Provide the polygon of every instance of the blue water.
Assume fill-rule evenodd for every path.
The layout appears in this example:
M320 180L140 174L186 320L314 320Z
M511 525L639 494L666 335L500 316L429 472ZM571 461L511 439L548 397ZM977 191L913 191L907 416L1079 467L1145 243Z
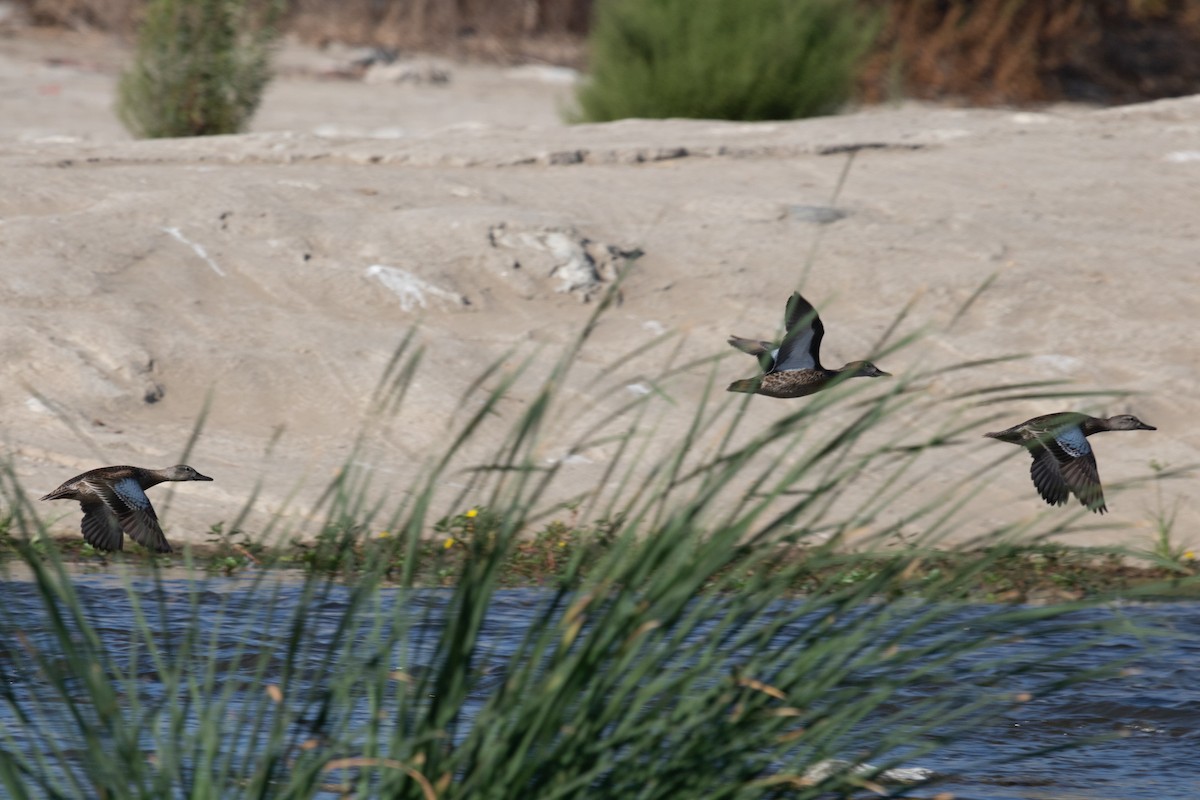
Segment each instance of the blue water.
M1122 616L1168 633L1150 642L1132 634L1113 634L1071 656L1070 667L1080 670L1124 662L1124 674L1087 680L987 717L904 766L930 770L940 781L913 796L947 792L964 800L1110 800L1200 798L1200 606L1189 603L1132 604L1078 612L1071 618L1082 623ZM392 618L399 603L409 623L392 651L400 680L417 680L434 659L451 592L382 590L374 602L348 618L350 590L335 586L307 598L299 581L256 585L243 578L155 581L102 574L71 577L105 654L133 684L121 683L117 708L154 708L173 702L135 624L135 602L166 656L195 660L194 680L202 682L208 663L216 665L215 691L229 691L231 716L243 708L260 708L265 687L281 684L290 673L311 676L293 685L320 689L323 681L337 680L344 659L368 651L374 622ZM0 581L4 602L0 636L0 746L23 754L57 752L42 768L64 771L87 743L75 740L73 718L62 697L87 698L76 677L54 687L54 656L62 649L44 599L32 581ZM503 590L495 596L483 625L476 680L464 708L467 716L450 734L458 741L503 681L528 632L550 601L550 592L534 589ZM1006 692L1042 685L1062 674L1062 666L1036 667L1038 655L1082 640L1085 635L1068 629L1049 635L1015 636L974 659L1032 665L1026 674L1004 679ZM974 605L955 610L931 635L980 636L989 607ZM932 680L901 686L886 704L900 710L949 687ZM290 621L300 602L305 604L306 645L289 662L286 646ZM305 698L287 698L300 709L292 734L298 742L315 735L320 709L305 707ZM1008 757L1093 739L1100 741L1003 765ZM808 624L802 620L785 625L774 635L782 648ZM362 724L368 707L364 699L342 724ZM153 752L155 731L144 731L140 746ZM715 629L716 621L696 627L693 639ZM197 716L189 712L185 725L194 729ZM775 610L786 617L790 607L781 602ZM230 747L253 749L243 740Z

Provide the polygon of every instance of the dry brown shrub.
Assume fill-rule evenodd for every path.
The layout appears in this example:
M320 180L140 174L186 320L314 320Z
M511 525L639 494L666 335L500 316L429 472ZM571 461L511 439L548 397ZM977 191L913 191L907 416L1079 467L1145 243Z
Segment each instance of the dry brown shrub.
M29 17L37 25L61 27L72 29L89 28L122 33L132 33L144 0L23 0L22 4L26 6Z
M877 0L890 8L890 20L863 72L861 84L865 101L876 102L898 96L962 101L982 105L1039 103L1065 99L1115 103L1192 93L1200 89L1200 0L891 0Z

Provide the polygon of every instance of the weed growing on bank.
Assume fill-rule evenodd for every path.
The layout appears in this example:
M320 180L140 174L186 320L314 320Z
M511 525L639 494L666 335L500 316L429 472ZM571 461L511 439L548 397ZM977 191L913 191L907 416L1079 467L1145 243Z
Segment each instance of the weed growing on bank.
M150 0L139 30L134 63L122 74L118 88L117 113L125 127L136 137L153 138L230 134L244 131L259 104L270 77L270 52L283 4L278 0Z

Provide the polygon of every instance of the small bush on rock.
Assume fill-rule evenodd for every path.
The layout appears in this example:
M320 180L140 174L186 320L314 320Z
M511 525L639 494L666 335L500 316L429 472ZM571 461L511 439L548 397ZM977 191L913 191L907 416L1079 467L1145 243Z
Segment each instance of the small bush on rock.
M137 137L154 138L226 134L242 131L257 108L270 77L270 47L277 34L275 27L282 5L276 0L258 4L244 0L150 0L139 32L135 62L120 79L117 109L121 121Z
M789 119L832 113L850 97L859 63L879 30L879 13L866 11L847 0L601 0L596 7L590 42L591 75L577 94L579 108L574 121L603 121L631 117L656 118L677 117L746 120Z

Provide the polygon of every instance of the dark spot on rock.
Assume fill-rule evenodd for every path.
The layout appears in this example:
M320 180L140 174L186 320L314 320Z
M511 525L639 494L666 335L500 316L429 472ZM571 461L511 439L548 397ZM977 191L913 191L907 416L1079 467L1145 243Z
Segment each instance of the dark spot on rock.
M582 163L584 161L585 151L579 150L574 150L570 151L561 151L550 153L547 159L549 165L570 165Z
M147 387L143 396L144 403L153 404L161 400L165 394L165 388L160 384L154 383Z
M832 207L808 205L790 205L787 210L787 216L796 221L820 224L828 224L847 217L847 212Z
M914 143L870 142L841 144L818 147L816 153L821 156L825 156L854 153L865 150L889 150L912 151L924 149L924 144Z

